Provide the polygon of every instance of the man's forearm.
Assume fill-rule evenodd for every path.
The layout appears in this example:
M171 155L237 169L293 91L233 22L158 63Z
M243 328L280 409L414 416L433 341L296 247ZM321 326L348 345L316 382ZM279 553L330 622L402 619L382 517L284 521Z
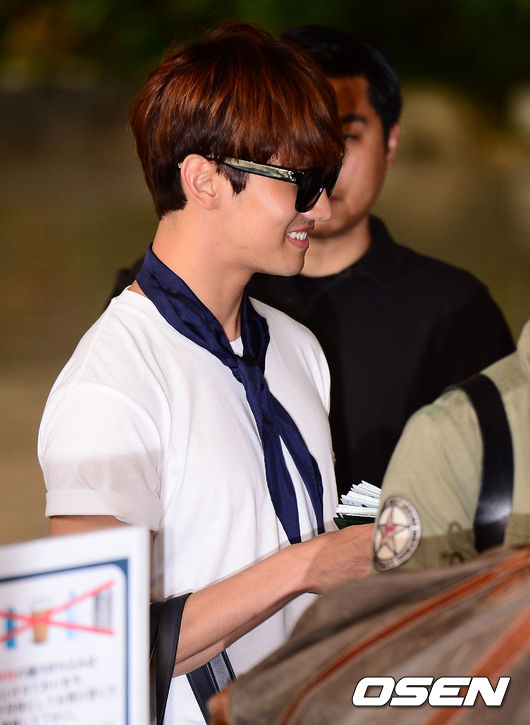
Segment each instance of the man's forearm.
M175 674L182 674L206 663L222 650L271 616L297 596L305 592L321 593L349 579L366 577L370 571L371 549L373 525L361 525L347 528L337 532L323 534L303 543L291 545L229 577L192 593L188 599L184 610L176 658ZM50 529L52 535L81 533L123 524L112 516L61 516L51 518Z
M186 603L182 620L174 674L186 673L207 662L225 648L278 611L301 592L301 577L296 565L296 558L292 555L291 546L230 577L191 594Z
M307 542L286 547L279 552L222 581L195 592L188 598L184 611L174 674L183 674L205 663L227 646L267 619L297 596L305 592L320 593L351 578L363 578L369 574L373 525L366 525L319 536Z

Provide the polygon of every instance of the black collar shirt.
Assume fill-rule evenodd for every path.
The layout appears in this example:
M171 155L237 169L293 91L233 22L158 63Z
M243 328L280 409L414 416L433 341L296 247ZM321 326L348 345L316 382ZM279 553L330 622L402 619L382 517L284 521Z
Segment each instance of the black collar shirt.
M371 246L361 259L338 274L322 277L254 275L249 286L250 295L282 310L311 329L320 342L329 363L332 384L330 421L335 454L338 492L345 493L352 484L364 480L380 485L391 454L408 417L417 409L437 397L446 386L459 381L513 351L513 341L503 315L483 284L468 272L417 253L394 242L382 221L372 216L370 220Z

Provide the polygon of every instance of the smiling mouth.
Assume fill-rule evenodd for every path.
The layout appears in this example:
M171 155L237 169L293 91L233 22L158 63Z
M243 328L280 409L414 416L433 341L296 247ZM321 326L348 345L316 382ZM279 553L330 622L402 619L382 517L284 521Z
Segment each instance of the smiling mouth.
M288 232L286 235L292 239L302 240L301 241L306 239L308 234L307 229L306 231L294 232Z

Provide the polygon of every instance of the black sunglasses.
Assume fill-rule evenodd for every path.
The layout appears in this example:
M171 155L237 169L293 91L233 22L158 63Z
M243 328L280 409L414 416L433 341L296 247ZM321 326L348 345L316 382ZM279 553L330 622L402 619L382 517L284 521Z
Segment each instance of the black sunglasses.
M268 164L262 164L244 160L231 158L215 159L220 163L235 169L296 184L298 188L295 204L295 208L300 214L313 209L325 188L328 197L331 196L341 169L342 161L342 156L339 164L330 172L324 176L318 169L313 168L301 170L290 169Z

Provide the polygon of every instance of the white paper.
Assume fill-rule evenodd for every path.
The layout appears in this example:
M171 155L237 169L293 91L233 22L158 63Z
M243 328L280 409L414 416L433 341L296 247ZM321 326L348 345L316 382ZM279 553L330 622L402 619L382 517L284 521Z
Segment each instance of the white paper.
M340 517L354 516L358 517L375 518L380 498L381 490L375 486L363 480L358 484L353 484L346 495L341 495L341 503L337 504L336 514Z
M148 630L149 590L148 581L149 533L145 528L124 526L86 534L45 539L0 547L0 723L16 723L20 725L41 725L53 723L69 725L143 725L148 722Z

